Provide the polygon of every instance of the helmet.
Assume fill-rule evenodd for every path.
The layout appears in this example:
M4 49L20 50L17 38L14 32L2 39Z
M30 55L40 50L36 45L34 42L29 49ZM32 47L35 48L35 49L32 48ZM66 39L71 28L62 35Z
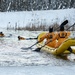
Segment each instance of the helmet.
M49 32L53 32L53 27L49 27Z
M3 34L1 31L0 34Z
M17 37L20 38L20 36Z

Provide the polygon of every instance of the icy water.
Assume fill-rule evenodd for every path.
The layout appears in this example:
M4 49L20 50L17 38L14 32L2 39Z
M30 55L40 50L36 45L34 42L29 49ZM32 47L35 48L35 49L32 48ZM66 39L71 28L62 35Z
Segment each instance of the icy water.
M34 46L33 45L32 49L30 49L24 50L20 48L25 48L29 47L38 41L36 40L23 40L19 41L17 37L19 36L19 35L24 37L27 38L33 38L38 36L42 31L36 31L38 32L34 31L31 32L27 31L15 31L11 30L1 29L1 30L6 36L7 37L0 38L0 67L1 65L0 69L0 73L3 73L0 75L4 74L2 75L12 75L12 71L14 75L18 75L16 74L21 75L21 74L24 75L34 75L32 74L36 75L34 74L39 75L61 75L59 74L64 75L66 73L67 73L69 74L66 75L70 75L75 73L74 68L75 70L75 63L74 58L75 60L75 54L72 54L68 55L69 60L66 60L59 57L54 56L54 55L43 52L36 52L32 50L34 50L38 47ZM71 70L74 72L70 73L68 73L68 71L68 70L71 71ZM6 70L4 73L3 70ZM15 71L16 69L16 73ZM65 68L67 69L64 69ZM64 71L65 70L67 71ZM61 72L58 72L59 71Z
M0 70L0 75L75 75L75 67L73 66L53 66L55 67L49 66L27 66L23 67L1 67Z

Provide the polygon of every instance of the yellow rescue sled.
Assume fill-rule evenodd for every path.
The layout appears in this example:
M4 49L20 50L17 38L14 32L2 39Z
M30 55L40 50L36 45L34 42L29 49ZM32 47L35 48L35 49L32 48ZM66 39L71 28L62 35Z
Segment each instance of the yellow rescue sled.
M56 55L60 55L64 54L71 53L69 50L66 50L70 47L75 46L75 39L71 38L72 39L68 39L61 44L58 48L54 48L46 45L43 47L42 48L43 44L43 41L37 44L38 49L39 48L42 47L41 50L43 51L47 51L45 52L50 53ZM46 33L45 32L41 33L38 37L38 42L39 40L39 39ZM72 53L74 53L75 53L75 49L73 47L72 49Z

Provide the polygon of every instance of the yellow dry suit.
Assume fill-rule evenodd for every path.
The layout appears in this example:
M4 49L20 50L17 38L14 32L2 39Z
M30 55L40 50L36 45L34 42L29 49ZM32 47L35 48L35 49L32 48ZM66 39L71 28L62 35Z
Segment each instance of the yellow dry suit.
M47 45L51 47L55 47L56 43L57 35L57 33L53 32L49 33L47 33L40 38L39 42L42 42L45 38L47 40L46 43Z
M57 42L55 47L58 48L67 38L68 40L69 35L70 37L70 32L68 31L60 31L59 33L58 31Z

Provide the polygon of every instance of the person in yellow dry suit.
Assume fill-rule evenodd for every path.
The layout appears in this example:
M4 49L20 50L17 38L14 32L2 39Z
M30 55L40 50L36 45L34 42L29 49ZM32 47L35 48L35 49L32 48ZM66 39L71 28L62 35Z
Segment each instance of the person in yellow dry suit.
M46 37L46 43L44 44L46 44L51 47L56 48L57 48L70 36L70 32L68 31L64 31L64 25L69 22L68 21L67 19L65 22L60 25L60 32L53 32L53 28L49 28L49 33L47 33L40 38L39 42L43 41ZM70 47L67 49L71 52L72 52L71 47ZM47 44L47 43L48 43L49 44Z
M68 39L71 33L68 31L64 31L64 25L61 25L60 27L60 31L58 33L57 40L57 44L56 42L55 48L57 48L67 39ZM68 51L72 52L72 50L70 46L67 50L70 50Z
M4 36L3 32L0 32L0 37L4 37L5 35Z
M46 38L45 44L46 44L51 47L55 47L56 43L57 35L57 33L53 32L53 27L49 27L49 32L45 34L40 38L39 42L41 42L45 40Z
M70 32L68 31L64 31L64 26L60 26L60 31L58 32L57 41L56 48L58 48L62 43L63 42L70 36Z
M18 36L18 40L25 40L25 38L20 36Z

